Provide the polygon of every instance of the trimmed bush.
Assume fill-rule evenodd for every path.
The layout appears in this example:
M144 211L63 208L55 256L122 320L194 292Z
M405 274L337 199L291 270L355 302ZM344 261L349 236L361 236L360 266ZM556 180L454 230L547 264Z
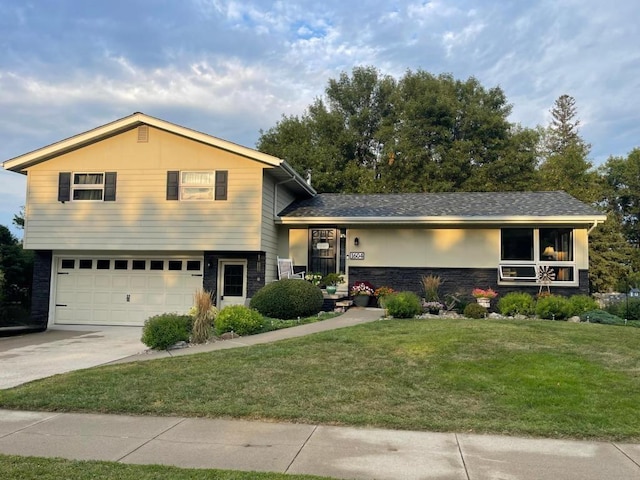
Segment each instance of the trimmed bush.
M585 312L599 309L596 301L591 297L587 295L573 295L568 299L569 301L570 312L569 316L579 316Z
M535 302L532 296L525 292L509 292L498 301L497 307L500 313L507 316L523 315L528 316L533 314L535 310Z
M422 313L422 306L420 298L414 292L404 291L388 295L385 300L385 307L389 315L395 318L411 318Z
M487 309L481 305L477 303L470 303L465 306L463 311L463 315L468 318L477 319L485 318L486 312L487 314Z
M215 321L215 330L218 335L232 331L239 335L250 335L256 333L262 329L264 322L262 315L257 311L246 307L242 305L232 305L224 308L220 311ZM301 283L309 283L298 280Z
M571 305L566 297L555 295L546 296L540 297L537 302L535 312L538 317L545 319L565 320L572 314Z
M266 317L281 319L291 319L307 317L317 314L322 309L323 299L322 292L319 287L313 285L309 282L295 279L283 279L266 285L257 292L251 300L250 306Z
M595 309L590 311L582 312L580 316L581 321L586 322L587 320L591 323L597 323L609 325L624 325L624 320L617 316L611 314L603 310L599 309Z
M176 313L165 313L148 318L143 327L141 341L150 348L159 350L166 349L180 341L188 342L191 333L193 318L188 315L180 315Z

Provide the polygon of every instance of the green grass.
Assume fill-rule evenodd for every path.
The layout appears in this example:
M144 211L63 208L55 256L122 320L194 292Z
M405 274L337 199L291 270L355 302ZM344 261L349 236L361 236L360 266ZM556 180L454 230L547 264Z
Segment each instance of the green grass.
M0 407L20 409L262 419L310 423L337 424L419 430L494 433L517 435L639 441L640 437L640 347L640 329L548 321L434 320L388 320L265 345L175 358L102 367L60 375L0 392Z
M90 461L77 461L47 458L10 456L0 455L0 474L2 479L45 480L72 479L77 480L104 480L108 479L129 480L239 480L297 480L328 479L323 477L305 475L293 475L272 473L245 472L224 470L190 469L153 465L128 465L112 462Z

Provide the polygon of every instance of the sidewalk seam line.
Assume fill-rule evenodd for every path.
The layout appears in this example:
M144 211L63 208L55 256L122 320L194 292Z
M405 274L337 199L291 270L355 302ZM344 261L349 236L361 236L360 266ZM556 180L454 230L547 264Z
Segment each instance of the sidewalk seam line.
M314 425L313 429L309 435L305 440L294 456L290 463L287 466L283 473L288 474L289 470L300 454L301 452L307 444L316 431L318 427L318 425Z
M632 458L615 443L613 442L610 443L621 453L627 458L634 464L638 467L640 468L640 464L637 462Z
M119 463L125 458L134 453L154 440L155 440L160 436L176 427L184 422L188 419L185 417L183 417L176 423L167 428L159 433L153 437L144 442L140 445L119 458L114 461Z
M63 415L66 413L62 412L36 412L34 413L52 413L52 416L35 422L35 423L30 424L12 432L10 432L5 435L0 435L0 438L5 438L17 433L23 432L25 430ZM26 412L23 410L15 410L21 412ZM31 411L25 411L31 413Z
M460 456L464 469L467 480L470 480L469 472L462 451L457 432L456 434L454 434L456 441L456 442Z

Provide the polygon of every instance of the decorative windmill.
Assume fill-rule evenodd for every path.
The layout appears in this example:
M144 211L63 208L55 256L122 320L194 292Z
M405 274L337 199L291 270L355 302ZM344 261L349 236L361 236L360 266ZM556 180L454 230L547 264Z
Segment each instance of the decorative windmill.
M553 268L548 266L540 266L538 270L537 280L540 285L538 296L542 293L543 288L546 287L548 293L550 294L550 284L556 279L556 274Z

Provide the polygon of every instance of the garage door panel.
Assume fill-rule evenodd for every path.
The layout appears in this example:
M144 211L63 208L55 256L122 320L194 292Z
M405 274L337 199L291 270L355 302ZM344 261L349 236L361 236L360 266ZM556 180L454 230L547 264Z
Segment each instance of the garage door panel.
M64 269L58 268L59 274L56 278L56 307L54 315L54 323L65 324L140 325L151 316L167 312L185 313L193 305L193 295L196 289L202 287L202 276L194 276L194 271L153 270L133 270L131 261L127 262L128 270L114 270L116 258L112 258L109 264L113 268L107 269L96 269L97 262L93 261L94 269L81 269L73 267ZM182 264L187 265L186 260L202 261L202 257L182 258ZM77 258L74 265L80 265Z

